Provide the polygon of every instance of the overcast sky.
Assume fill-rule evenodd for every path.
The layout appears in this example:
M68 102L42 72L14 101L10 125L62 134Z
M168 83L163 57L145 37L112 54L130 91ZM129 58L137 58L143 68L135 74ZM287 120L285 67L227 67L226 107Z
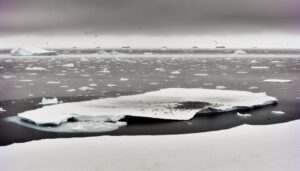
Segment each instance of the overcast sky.
M114 36L124 37L140 35L142 37L154 38L172 36L184 37L193 35L197 37L212 35L216 37L241 35L277 34L275 36L299 35L300 21L300 0L0 0L0 41L7 40L12 37L11 42L27 35L27 38L39 36L43 37L64 36L79 37L83 35L97 35L105 37Z

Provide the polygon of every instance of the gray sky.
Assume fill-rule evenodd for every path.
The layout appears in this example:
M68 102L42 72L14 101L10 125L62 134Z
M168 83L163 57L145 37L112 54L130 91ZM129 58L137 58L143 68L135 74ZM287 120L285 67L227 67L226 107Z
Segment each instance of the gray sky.
M45 36L60 35L81 35L87 32L91 34L108 35L126 35L161 36L207 35L215 34L219 35L228 34L232 35L239 34L256 34L264 32L270 33L274 32L286 34L298 34L300 26L300 0L0 0L0 36L5 37L21 35L41 35Z
M196 33L203 34L211 32L221 33L226 32L253 32L269 30L288 32L296 32L300 22L300 11L299 13L300 0L0 0L0 29L1 34L33 33L38 32L50 33L91 32L96 32L104 34L178 34Z

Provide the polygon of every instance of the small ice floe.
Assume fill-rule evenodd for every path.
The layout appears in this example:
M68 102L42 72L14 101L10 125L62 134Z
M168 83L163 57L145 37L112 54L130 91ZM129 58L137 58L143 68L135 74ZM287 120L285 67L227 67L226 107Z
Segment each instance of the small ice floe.
M116 87L118 85L112 84L107 84L107 87Z
M120 81L128 81L130 79L122 77L121 76Z
M64 67L74 67L75 66L74 63L70 63L62 65Z
M163 68L155 68L155 71L165 72L166 70Z
M241 118L246 119L252 117L252 115L250 114L245 114L237 112L237 116Z
M216 86L216 89L226 89L226 87L224 86Z
M48 69L41 67L26 67L25 70L30 71L45 71Z
M28 79L25 79L21 80L18 81L22 82L32 82L33 80Z
M262 81L266 82L279 83L291 83L292 81L293 80L279 79L267 79Z
M215 84L211 83L205 83L202 85L207 86L211 86Z
M255 69L262 70L269 69L269 67L267 66L251 66L251 69Z
M89 87L82 87L78 88L79 90L84 91L90 91L95 90L93 88Z
M5 75L1 77L5 78L3 79L8 79L16 77L17 76L9 75Z
M238 71L237 74L247 74L249 72L243 71Z
M60 84L62 82L58 81L47 81L47 84Z
M208 76L208 74L204 73L197 73L199 74L194 74L194 76Z
M235 49L234 54L246 54L248 53L243 50L236 50Z
M91 83L93 84L89 84L89 86L93 87L97 87L98 85L99 84Z
M63 85L59 87L63 88L68 88L70 86L65 85Z
M75 89L69 89L65 91L69 92L75 92L77 90Z
M0 107L0 112L6 112L6 110L2 107Z
M251 90L258 89L258 87L252 86L247 89Z
M58 104L59 102L57 98L48 99L44 97L43 97L41 102L38 104L45 105L49 105Z
M280 63L280 61L274 60L276 61L271 61L271 63Z
M154 53L150 52L144 52L144 55L152 55Z
M275 115L284 115L286 113L282 111L272 111L271 113Z
M68 122L68 120L75 117L77 119L78 116L85 117L107 116L107 115L121 118L127 116L174 120L189 120L197 114L235 111L241 109L249 109L277 103L277 99L273 97L268 96L264 93L255 93L243 91L208 89L200 89L171 88L135 95L123 96L112 98L107 98L80 102L66 103L49 106L17 114L18 116L24 120L29 121L38 125L43 125L47 124L58 125Z
M172 71L171 74L180 74L180 71Z

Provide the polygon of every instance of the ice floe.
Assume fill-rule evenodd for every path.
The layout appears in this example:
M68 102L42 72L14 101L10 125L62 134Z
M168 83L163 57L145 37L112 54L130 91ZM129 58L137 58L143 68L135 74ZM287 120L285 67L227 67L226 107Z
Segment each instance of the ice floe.
M272 111L271 113L275 115L284 115L286 113L282 111Z
M59 102L57 98L48 99L44 97L43 97L41 102L39 104L45 105L49 105L58 104Z
M45 71L48 69L41 67L26 67L25 70L30 71Z
M246 54L248 53L243 50L235 50L234 53L237 54Z
M246 119L252 117L252 115L250 114L245 114L237 112L237 116L241 118Z
M60 124L68 121L68 119L78 116L118 116L131 116L173 120L188 120L194 117L198 113L225 112L241 109L245 109L272 104L277 102L276 98L268 96L264 93L255 93L244 91L225 90L207 89L195 89L173 88L169 88L137 95L123 96L112 98L107 98L89 101L59 104L51 106L47 106L34 110L24 112L17 115L24 120L30 121L38 125L49 124L59 125Z
M90 91L95 90L93 88L89 87L82 87L78 88L79 90L84 91Z
M267 66L251 66L251 69L259 69L264 70L265 69L269 69L269 67Z
M59 54L55 51L46 50L41 48L33 47L19 47L21 48L16 48L11 50L10 54L12 55L10 56L50 56L57 55Z
M6 110L2 107L0 107L0 112L5 112Z
M288 83L292 82L292 80L282 79L267 79L262 81L267 82L281 83Z
M74 67L75 66L74 63L70 63L62 65L64 67Z

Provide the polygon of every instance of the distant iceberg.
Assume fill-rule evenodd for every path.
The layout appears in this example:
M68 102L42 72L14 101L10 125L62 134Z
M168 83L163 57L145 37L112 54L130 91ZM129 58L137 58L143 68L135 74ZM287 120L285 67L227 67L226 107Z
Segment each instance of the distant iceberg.
M237 50L233 52L235 53L233 54L246 54L248 53L242 50Z
M21 48L16 48L11 50L10 54L12 55L10 56L49 56L58 55L58 53L56 51L52 51L39 48L33 47L19 47Z

